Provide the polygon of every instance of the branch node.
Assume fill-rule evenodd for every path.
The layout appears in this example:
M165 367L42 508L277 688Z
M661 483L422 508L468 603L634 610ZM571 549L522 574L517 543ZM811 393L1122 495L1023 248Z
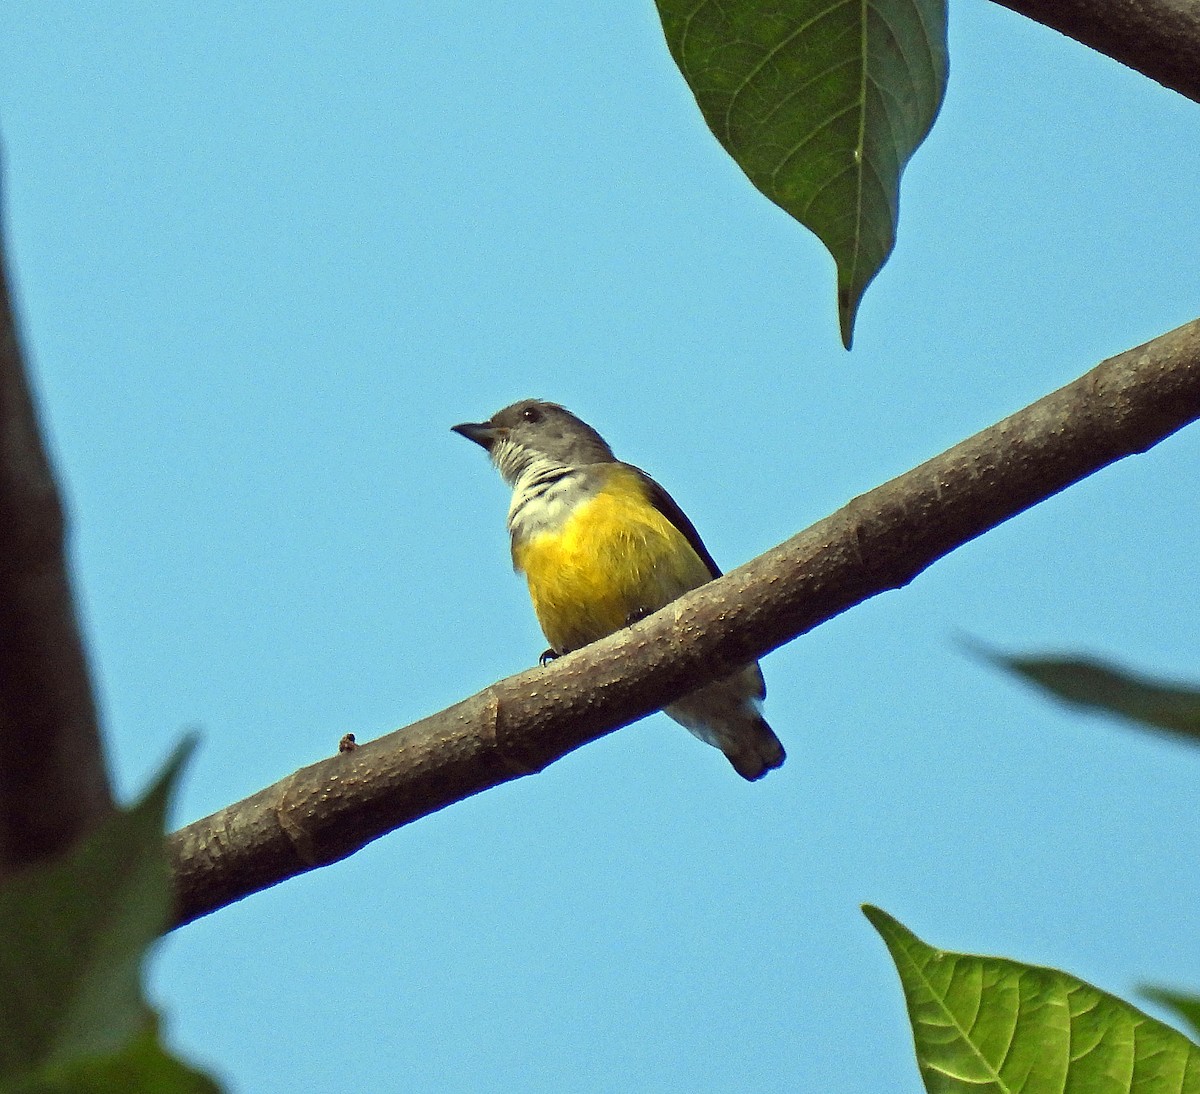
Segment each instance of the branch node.
M294 775L286 780L280 797L273 810L280 828L287 837L299 861L307 867L314 867L320 864L312 834L296 818L293 807L287 800L296 779Z
M511 739L502 731L502 707L499 695L494 692L486 699L485 710L485 738L506 769L518 776L538 774L548 765L544 762L532 762L523 757L519 749L511 748Z

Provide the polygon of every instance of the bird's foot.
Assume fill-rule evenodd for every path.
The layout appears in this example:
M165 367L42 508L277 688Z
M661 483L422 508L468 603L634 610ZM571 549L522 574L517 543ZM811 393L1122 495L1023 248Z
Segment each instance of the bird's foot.
M541 667L545 667L551 662L557 659L560 655L557 651L552 648L548 648L539 656L539 663Z
M640 621L648 617L651 613L649 609L645 608L636 608L627 615L625 623L627 627L631 626Z

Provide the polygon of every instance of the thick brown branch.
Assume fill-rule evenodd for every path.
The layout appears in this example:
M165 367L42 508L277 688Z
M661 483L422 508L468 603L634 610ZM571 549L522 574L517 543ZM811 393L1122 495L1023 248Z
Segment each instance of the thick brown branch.
M1193 99L1200 103L1200 4L1195 0L995 0L999 4L1052 28Z
M343 857L386 832L479 791L545 767L568 752L661 706L721 672L772 650L877 593L903 586L938 558L996 525L1121 457L1143 451L1200 415L1200 320L1105 362L1080 379L848 505L806 531L640 623L602 642L511 678L422 721L310 767L170 836L181 923L296 874Z
M52 471L40 438L36 413L25 374L7 279L0 259L0 877L27 864L56 856L110 811L112 804L89 675L73 606L64 548L64 518Z

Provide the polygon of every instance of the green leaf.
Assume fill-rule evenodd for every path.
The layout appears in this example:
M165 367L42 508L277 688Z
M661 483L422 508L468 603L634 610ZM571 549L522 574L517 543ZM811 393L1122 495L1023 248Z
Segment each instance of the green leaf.
M1200 995L1186 993L1162 987L1147 985L1140 989L1142 995L1175 1011L1191 1028L1194 1034L1200 1037Z
M864 913L883 938L896 965L905 993L921 1074L930 1094L1016 1094L1063 1094L1064 1090L1097 1094L1198 1094L1200 1090L1200 1049L1180 1033L1121 1000L1063 972L1005 959L944 952L930 947L882 910L864 905Z
M946 0L781 0L767 5L760 0L656 0L668 45L713 133L759 190L819 236L834 257L838 271L838 305L843 344L851 346L854 320L863 293L895 246L899 180L905 165L928 132L943 100L947 75Z
M141 964L146 951L168 924L172 897L163 839L165 813L170 790L194 742L184 741L157 782L134 808L117 812L66 857L16 876L0 893L0 1089L38 1089L53 1076L92 1074L157 1063L148 1047L137 1048L149 1036L153 1043L154 1015L141 994ZM195 1085L154 1089L187 1091ZM94 1089L78 1083L70 1089Z
M79 1061L66 1067L56 1068L11 1087L4 1088L3 1094L219 1094L219 1089L214 1082L166 1053L152 1033L145 1032L115 1055Z
M1069 704L1114 715L1194 740L1200 739L1200 691L1136 675L1122 668L1083 658L1051 657L1012 657L984 652L983 655L993 662L1048 691L1057 698Z

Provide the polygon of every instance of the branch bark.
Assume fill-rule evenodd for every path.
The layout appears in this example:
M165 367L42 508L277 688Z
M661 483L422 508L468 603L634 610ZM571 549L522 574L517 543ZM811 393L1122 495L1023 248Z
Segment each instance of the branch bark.
M0 878L30 864L57 856L113 809L89 673L74 610L65 554L65 518L50 464L41 440L36 412L25 372L6 273L0 257L0 551Z
M1195 101L1200 102L1200 4L1193 0L995 0L1001 5L1062 33L1110 57Z
M347 856L373 839L474 793L540 769L580 746L651 712L704 682L782 645L873 595L903 586L944 554L1121 457L1144 451L1200 415L1200 319L1103 363L1083 377L846 506L807 530L627 630L552 663L504 680L450 708L349 752L320 762L169 836L177 896L177 923L185 923L283 879Z

